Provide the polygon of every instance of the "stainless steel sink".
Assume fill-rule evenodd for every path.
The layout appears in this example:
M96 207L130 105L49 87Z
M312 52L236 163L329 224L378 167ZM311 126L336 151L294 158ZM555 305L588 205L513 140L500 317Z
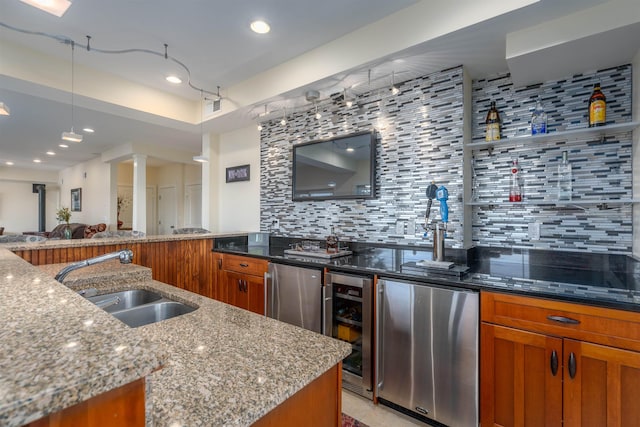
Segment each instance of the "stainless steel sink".
M113 312L112 315L131 327L137 327L161 321L194 311L195 308L179 302L171 301L161 301L147 304L129 309Z
M139 306L163 299L162 295L155 292L143 289L133 289L96 296L90 297L86 299L101 307L106 311L110 313ZM119 302L111 303L110 305L102 307L105 304L109 304L115 298L119 298Z
M179 302L173 300L153 291L142 289L132 289L95 296L85 298L89 301L95 304L121 321L131 327L137 327L161 321L194 311L198 307L192 307L186 304Z

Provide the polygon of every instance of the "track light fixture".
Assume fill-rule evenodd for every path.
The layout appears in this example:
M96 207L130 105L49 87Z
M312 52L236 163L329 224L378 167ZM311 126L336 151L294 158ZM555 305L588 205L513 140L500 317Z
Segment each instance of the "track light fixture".
M74 120L74 58L75 44L72 40L70 43L71 47L71 128L70 132L62 132L61 138L66 141L75 142L82 142L83 136L74 132L74 126L73 128Z

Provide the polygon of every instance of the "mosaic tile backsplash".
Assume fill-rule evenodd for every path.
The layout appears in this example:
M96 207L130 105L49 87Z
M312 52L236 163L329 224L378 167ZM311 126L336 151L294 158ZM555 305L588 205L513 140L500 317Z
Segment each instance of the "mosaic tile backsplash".
M438 185L445 185L449 192L449 232L447 246L462 247L462 224L463 214L462 191L463 148L462 117L463 112L462 85L462 68L458 67L399 84L400 93L392 96L388 90L371 92L359 97L358 104L349 109L344 106L338 94L331 103L321 104L322 120L316 120L312 111L289 115L287 126L281 126L278 120L263 124L261 135L261 220L263 231L268 231L273 219L279 219L278 234L294 237L323 238L329 234L332 225L341 240L431 245L431 238L424 239L422 229L427 201L425 189L432 180ZM293 202L291 185L292 153L293 144L369 130L376 128L379 137L377 148L377 199L362 200L314 201ZM436 217L438 202L434 201L431 217Z
M359 105L346 109L339 94L321 105L322 119L317 121L311 111L289 114L286 127L275 120L263 124L261 135L261 229L290 237L325 238L333 225L341 240L432 246L431 237L424 238L422 227L427 201L425 189L432 180L449 190L449 230L446 247L463 248L463 209L472 209L472 244L479 246L502 246L621 253L632 253L632 218L630 205L612 205L601 211L596 203L577 207L530 203L554 199L557 182L557 166L565 149L573 168L573 198L590 199L632 198L632 133L608 135L603 140L588 138L581 141L556 141L534 146L530 144L501 148L473 150L473 174L480 205L463 205L463 70L458 67L402 83L399 94L393 96L387 91L371 92L359 97ZM607 124L631 121L631 65L577 75L562 80L514 88L508 73L472 82L472 141L484 140L484 120L490 101L495 100L502 119L502 139L529 134L529 120L536 100L540 97L548 117L549 131L557 131L586 127L588 100L595 82L600 82L607 99ZM292 145L299 143L373 129L377 129L377 199L363 200L315 201L295 202L291 200ZM507 203L510 159L518 157L524 185L524 204ZM541 237L534 241L528 236L531 223L539 223ZM438 202L434 200L431 217L438 218ZM278 219L278 230L271 229L272 221Z

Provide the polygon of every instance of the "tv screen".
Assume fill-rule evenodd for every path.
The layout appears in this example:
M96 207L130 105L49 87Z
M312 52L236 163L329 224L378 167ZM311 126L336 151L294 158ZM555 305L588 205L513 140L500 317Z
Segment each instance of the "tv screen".
M372 131L298 144L293 147L293 175L292 184L294 201L311 200L344 199L366 199L375 197L376 143L376 134Z

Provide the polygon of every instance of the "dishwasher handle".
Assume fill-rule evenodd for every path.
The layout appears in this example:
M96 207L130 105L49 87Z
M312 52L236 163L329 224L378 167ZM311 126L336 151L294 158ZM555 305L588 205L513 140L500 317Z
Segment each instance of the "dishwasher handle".
M384 280L377 280L374 296L375 300L374 303L376 310L376 319L375 336L377 349L376 353L375 362L376 382L375 387L375 395L379 397L380 391L384 386L384 378L381 369L383 354L382 347L383 349L383 335L381 331L383 327L383 315L382 308L384 288Z
M265 272L264 275L263 279L264 293L264 317L268 317L269 304L268 304L271 286L271 275L269 272Z

